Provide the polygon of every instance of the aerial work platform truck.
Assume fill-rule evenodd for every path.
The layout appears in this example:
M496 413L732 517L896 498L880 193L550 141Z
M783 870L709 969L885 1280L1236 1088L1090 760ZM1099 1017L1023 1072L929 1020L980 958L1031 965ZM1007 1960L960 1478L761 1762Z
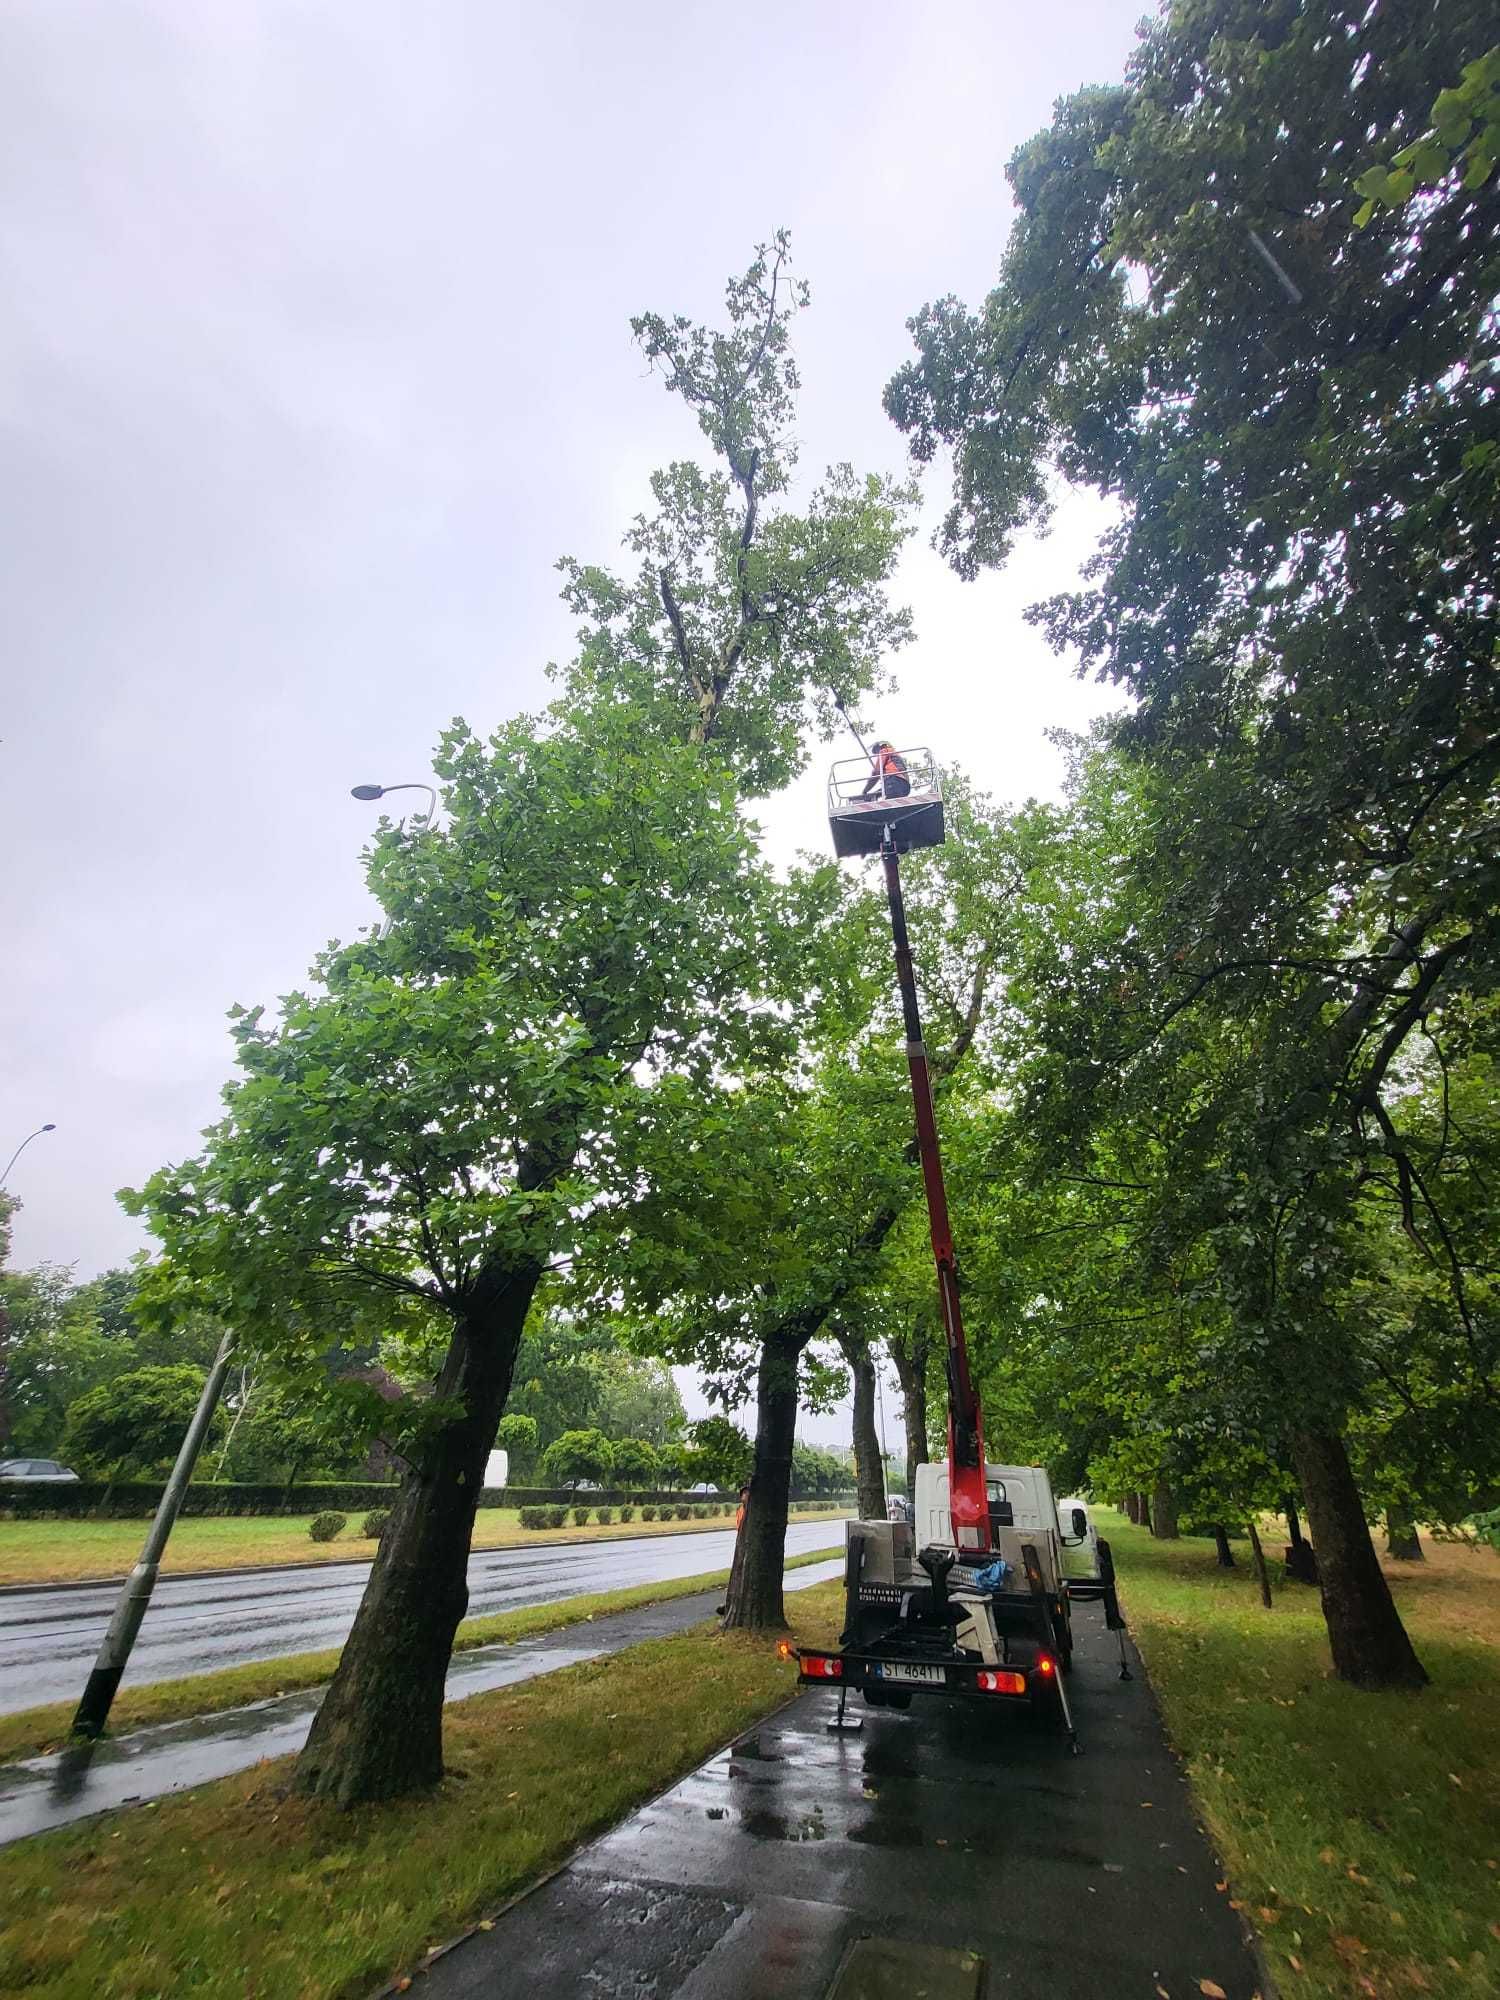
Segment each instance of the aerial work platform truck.
M1102 1601L1108 1628L1120 1633L1121 1678L1129 1678L1109 1547L1096 1536L1083 1501L1066 1502L1067 1533L1044 1468L991 1464L985 1457L981 1406L970 1376L931 1085L900 883L900 854L943 841L946 829L940 776L928 749L835 764L829 780L829 820L837 855L879 854L885 871L919 1155L923 1173L944 1338L948 1410L947 1463L918 1467L912 1522L860 1520L847 1523L844 1626L836 1653L794 1648L800 1684L838 1690L839 1708L831 1729L860 1726L846 1715L847 1696L856 1689L869 1706L906 1710L919 1692L969 1700L1025 1703L1059 1723L1076 1751L1077 1741L1065 1681L1072 1660L1072 1609L1078 1601ZM901 772L900 794L886 796L881 766Z

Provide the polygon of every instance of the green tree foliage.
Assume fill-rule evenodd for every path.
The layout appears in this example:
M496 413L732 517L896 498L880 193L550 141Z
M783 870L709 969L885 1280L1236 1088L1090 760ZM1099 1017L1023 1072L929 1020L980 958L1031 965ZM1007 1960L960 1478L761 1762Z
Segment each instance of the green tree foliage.
M536 1421L528 1415L516 1411L507 1413L501 1420L496 1433L496 1445L508 1454L508 1479L515 1484L525 1484L536 1461L539 1450L539 1433Z
M690 1428L693 1470L697 1479L725 1490L737 1490L749 1477L754 1451L753 1442L742 1429L726 1417L715 1415L696 1421Z
M792 1449L792 1489L798 1496L812 1498L826 1498L852 1491L855 1471L849 1454L807 1444L798 1439Z
M276 1020L257 1009L236 1016L240 1076L200 1159L158 1175L133 1201L168 1247L173 1283L227 1313L245 1340L296 1358L331 1298L354 1329L432 1353L433 1395L380 1413L416 1470L399 1495L350 1641L298 1767L301 1787L348 1803L434 1783L441 1772L442 1685L454 1629L466 1606L465 1570L479 1480L510 1390L527 1313L545 1271L606 1221L635 1125L666 1081L699 1090L717 1074L767 1062L789 1031L766 1001L781 943L738 796L800 769L803 719L866 692L904 625L883 590L906 530L904 492L834 472L800 514L785 503L793 389L785 241L778 238L727 291L727 325L712 332L649 316L637 324L643 347L697 416L713 461L668 468L627 540L634 577L565 561L565 597L581 621L577 652L549 715L510 722L485 743L455 723L434 762L444 786L445 826L382 830L369 867L390 928L320 958L312 991L287 997Z
M654 1486L658 1480L659 1462L657 1450L647 1441L639 1438L625 1437L613 1441L613 1478L616 1485L626 1490L638 1490Z
M1488 182L1500 157L1500 48L1499 44L1465 65L1459 82L1441 91L1432 103L1430 128L1396 152L1388 165L1376 164L1354 180L1355 190L1366 198L1354 217L1355 226L1366 227L1380 208L1400 208L1416 194L1440 189L1450 176L1457 176L1465 192L1479 189Z
M565 1433L551 1444L542 1455L541 1471L544 1482L550 1486L565 1485L575 1489L582 1482L603 1486L608 1484L614 1469L614 1452L610 1440L598 1429L585 1429Z
M1011 163L1019 215L996 288L979 315L944 301L912 322L920 357L893 380L886 401L921 457L953 444L958 487L942 540L960 570L1004 559L1019 528L1044 520L1056 476L1094 487L1118 505L1084 586L1034 611L1053 642L1128 691L1136 706L1114 729L1141 826L1105 906L1049 976L1050 1076L1038 1078L1062 1145L1086 1123L1153 1114L1167 1141L1160 1230L1208 1244L1239 1376L1253 1403L1277 1394L1323 1559L1324 1597L1337 1671L1369 1685L1422 1679L1369 1545L1341 1434L1359 1375L1358 1349L1340 1309L1366 1176L1386 1169L1418 1191L1400 1076L1424 1026L1442 1044L1493 975L1497 896L1492 787L1500 770L1500 681L1494 672L1498 485L1488 469L1500 427L1488 380L1496 337L1497 215L1493 189L1452 182L1422 210L1356 229L1347 177L1371 130L1417 129L1437 91L1489 44L1489 11L1458 0L1415 36L1399 10L1229 0L1211 8L1179 3L1146 32L1124 88L1080 93ZM1416 1224L1447 1273L1454 1313L1464 1278L1442 1244L1447 1219L1432 1211Z
M64 1452L79 1470L114 1477L130 1472L144 1475L170 1470L202 1393L206 1375L197 1368L184 1364L172 1366L150 1366L124 1373L86 1392L68 1409L63 1442ZM217 1412L213 1423L222 1427L222 1412Z

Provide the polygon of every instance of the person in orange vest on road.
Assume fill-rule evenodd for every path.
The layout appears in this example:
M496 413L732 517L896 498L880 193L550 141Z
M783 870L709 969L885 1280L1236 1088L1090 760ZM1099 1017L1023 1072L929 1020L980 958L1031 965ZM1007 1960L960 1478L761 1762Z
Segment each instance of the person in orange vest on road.
M911 790L906 764L889 743L882 740L874 744L871 758L872 773L859 797L867 799L878 794L881 798L906 798Z

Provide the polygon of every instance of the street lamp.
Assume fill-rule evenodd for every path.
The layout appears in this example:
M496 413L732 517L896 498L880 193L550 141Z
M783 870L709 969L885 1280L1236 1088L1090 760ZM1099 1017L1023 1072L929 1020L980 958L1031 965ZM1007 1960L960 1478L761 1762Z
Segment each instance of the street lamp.
M4 1187L10 1172L23 1151L34 1139L42 1134L51 1132L56 1129L55 1123L47 1122L28 1135L15 1150L0 1177L0 1190Z
M374 784L361 784L351 788L351 796L362 801L376 801L393 792L407 790L426 791L430 802L426 818L429 826L435 821L437 806L437 795L434 787L426 784L410 783L385 786Z

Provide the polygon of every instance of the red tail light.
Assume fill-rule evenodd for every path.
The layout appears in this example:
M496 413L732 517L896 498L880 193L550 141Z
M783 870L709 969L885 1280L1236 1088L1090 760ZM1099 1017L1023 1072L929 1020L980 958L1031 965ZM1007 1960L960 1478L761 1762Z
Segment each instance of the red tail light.
M982 1669L976 1674L976 1686L981 1691L1017 1695L1025 1694L1026 1689L1025 1675L1019 1672L1002 1670Z
M839 1657L819 1655L808 1653L801 1656L801 1671L807 1678L842 1679L842 1661Z

